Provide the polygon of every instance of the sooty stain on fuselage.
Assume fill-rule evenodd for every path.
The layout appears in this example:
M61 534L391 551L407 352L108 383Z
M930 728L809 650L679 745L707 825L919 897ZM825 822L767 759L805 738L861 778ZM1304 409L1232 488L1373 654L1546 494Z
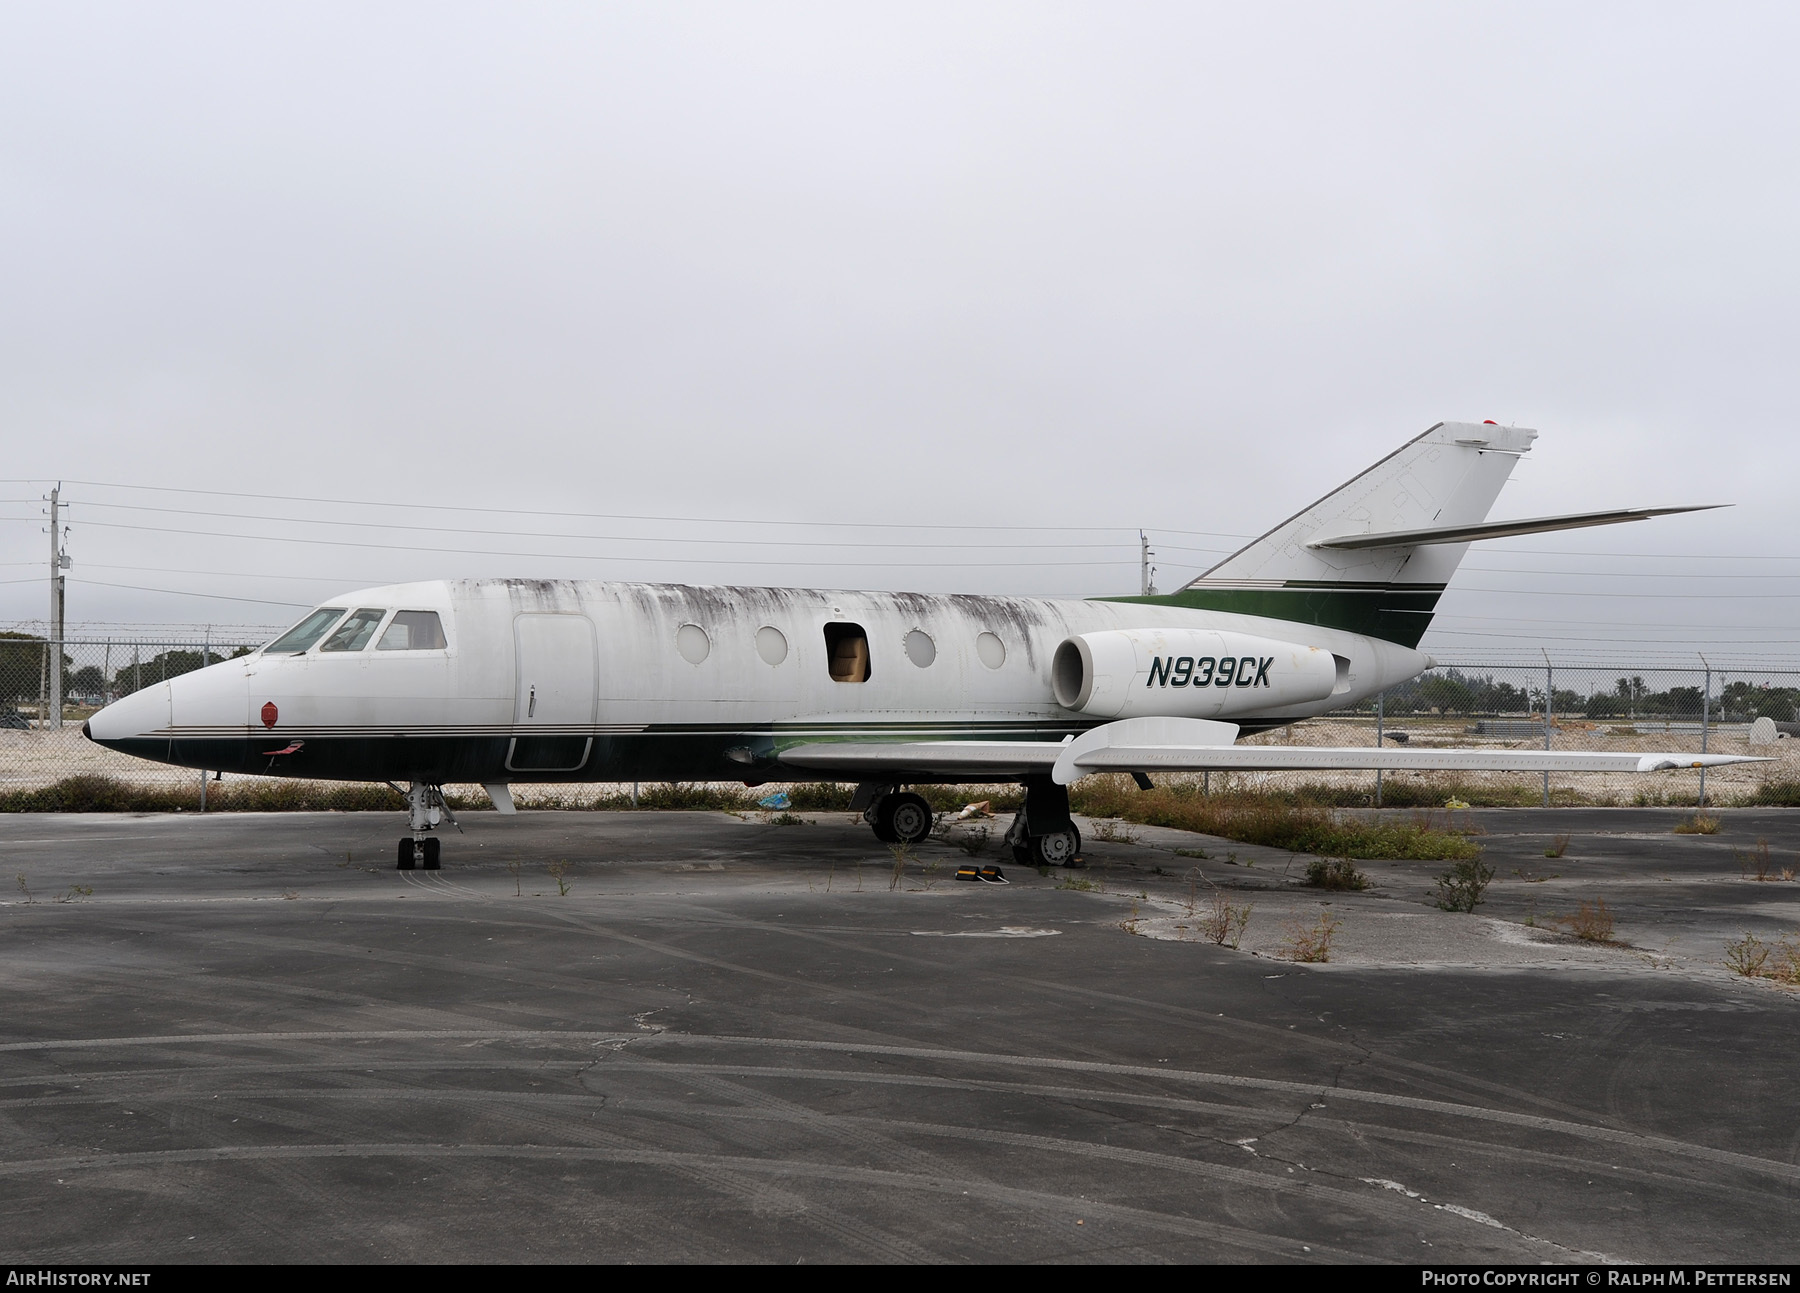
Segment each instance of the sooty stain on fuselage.
M995 632L1010 650L1023 650L1025 669L1038 669L1038 636L1047 630L1059 639L1069 627L1053 601L974 594L932 594L751 586L695 585L553 579L455 580L451 588L478 601L484 588L503 588L516 613L582 613L597 601L612 601L652 622L680 616L716 633L744 624L752 628L771 623L787 632L800 628L794 618L839 609L848 618L862 612L891 614L927 631L941 634L960 626L969 633Z

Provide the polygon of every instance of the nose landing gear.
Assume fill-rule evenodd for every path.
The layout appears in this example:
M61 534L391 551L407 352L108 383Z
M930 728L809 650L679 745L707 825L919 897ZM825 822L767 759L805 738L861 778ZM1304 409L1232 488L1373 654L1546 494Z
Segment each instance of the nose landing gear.
M456 820L445 802L440 785L413 781L405 793L408 802L412 834L398 841L397 870L410 871L416 868L432 871L440 870L440 840L427 834L447 816L454 826Z

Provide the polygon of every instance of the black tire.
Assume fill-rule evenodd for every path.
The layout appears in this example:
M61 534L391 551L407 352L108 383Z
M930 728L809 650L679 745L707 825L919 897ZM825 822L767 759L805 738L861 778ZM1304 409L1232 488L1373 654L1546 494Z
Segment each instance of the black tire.
M423 848L424 852L423 869L429 871L436 871L440 869L440 839L433 837L424 841Z
M409 836L399 841L397 856L397 869L401 871L412 871L415 865L414 852L414 842Z
M879 841L890 844L896 842L887 810L893 795L885 795L864 812L864 818Z
M933 813L927 801L921 796L910 792L887 795L881 803L876 833L886 841L910 845L920 843L930 836L933 823Z
M1072 824L1067 830L1051 832L1044 835L1032 837L1030 842L1031 864L1041 866L1067 866L1073 864L1080 852L1081 842L1078 830Z

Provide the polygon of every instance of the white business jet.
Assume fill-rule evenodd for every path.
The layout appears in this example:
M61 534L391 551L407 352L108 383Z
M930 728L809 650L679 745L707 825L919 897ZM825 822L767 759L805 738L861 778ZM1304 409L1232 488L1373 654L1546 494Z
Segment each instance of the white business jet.
M103 709L83 726L90 740L137 756L190 768L302 778L407 783L412 833L399 841L398 867L437 869L445 783L482 783L501 813L513 811L509 783L643 780L856 781L854 803L883 841L921 841L933 825L927 802L906 785L1022 781L1026 800L1005 838L1020 860L1067 864L1080 849L1066 787L1085 773L1220 770L1646 771L1740 763L1743 755L1235 746L1237 737L1340 709L1418 675L1433 662L1415 648L1470 541L1630 521L1694 508L1631 509L1501 522L1485 518L1534 431L1487 424L1440 423L1172 594L1080 600L517 579L447 580L371 588L334 597L256 653L152 685Z

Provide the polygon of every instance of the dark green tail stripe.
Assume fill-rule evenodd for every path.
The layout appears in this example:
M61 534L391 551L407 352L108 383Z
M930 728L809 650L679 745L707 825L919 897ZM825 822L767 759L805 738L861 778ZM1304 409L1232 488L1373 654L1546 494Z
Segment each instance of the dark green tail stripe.
M1277 588L1189 587L1167 595L1103 598L1097 600L1200 609L1277 619L1345 630L1416 648L1428 626L1442 592L1441 586L1350 585L1346 584L1292 584Z

